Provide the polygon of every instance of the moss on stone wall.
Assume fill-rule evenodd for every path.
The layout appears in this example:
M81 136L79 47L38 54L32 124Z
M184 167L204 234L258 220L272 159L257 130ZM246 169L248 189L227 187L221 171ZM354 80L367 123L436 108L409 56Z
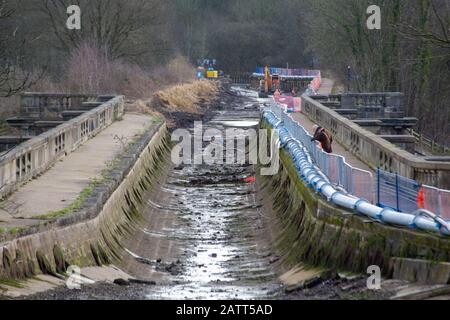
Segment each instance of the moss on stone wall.
M141 211L146 193L151 191L153 185L157 182L166 166L170 149L170 139L165 125L161 125L148 132L123 159L121 165L111 172L111 177L104 180L105 186L96 185L87 197L85 206L81 211L58 219L51 225L46 226L47 230L37 230L33 233L17 237L0 248L0 256L2 260L0 267L0 282L9 283L11 279L27 279L39 273L59 276L64 275L70 265L76 265L80 267L111 264L120 261L124 253L122 242L133 234L136 229L144 220Z
M144 222L144 218L142 214L142 209L144 202L144 197L145 193L150 191L154 184L158 179L163 169L167 162L167 156L170 150L168 135L165 131L159 142L151 147L147 147L144 151L151 155L144 158L139 169L140 175L131 177L135 179L130 187L124 192L120 210L120 217L114 217L109 221L105 221L101 224L100 231L100 237L97 242L90 245L92 256L97 265L116 263L121 262L123 253L123 248L122 241L132 236L135 230Z
M282 231L276 244L287 266L294 266L301 262L313 266L327 267L342 270L365 273L368 267L372 265L379 265L385 275L389 275L389 261L391 257L422 259L443 262L449 261L450 241L437 235L412 230L393 227L370 221L366 218L338 208L327 202L306 185L299 177L292 160L288 154L281 149L280 154L280 169L278 174L274 176L261 176L261 181L273 199L273 208L276 214ZM263 123L263 127L268 125Z

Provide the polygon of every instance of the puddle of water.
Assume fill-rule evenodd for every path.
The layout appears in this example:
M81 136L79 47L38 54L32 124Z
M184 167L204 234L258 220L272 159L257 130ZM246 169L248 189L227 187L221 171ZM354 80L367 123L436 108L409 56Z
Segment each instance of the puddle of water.
M258 93L255 91L240 87L232 87L231 91L241 96L248 97L256 99L258 98Z
M240 121L227 121L217 122L227 127L243 128L247 128L254 127L258 126L259 122L260 121L249 121L244 120Z
M161 189L170 192L169 198L160 203L156 200L147 202L152 208L163 211L172 210L178 216L179 227L168 230L144 230L150 236L161 237L165 236L177 240L180 247L185 253L180 259L182 264L181 271L172 277L173 284L148 287L144 295L149 299L269 299L278 294L280 288L269 262L270 253L260 251L255 234L260 220L260 205L255 194L254 184L243 182L242 177L255 175L251 167L237 165L231 166L215 166L197 165L177 168L176 173L172 173ZM227 118L227 112L221 111L217 118L204 125L204 129L211 128L222 130L228 127L250 128L258 125L259 119L247 117L244 112L239 120L239 115L234 109Z

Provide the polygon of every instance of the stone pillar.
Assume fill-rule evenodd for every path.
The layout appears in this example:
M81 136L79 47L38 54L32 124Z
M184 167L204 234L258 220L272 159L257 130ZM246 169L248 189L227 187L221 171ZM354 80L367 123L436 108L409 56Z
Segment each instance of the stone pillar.
M348 94L343 94L341 97L341 108L344 109L352 109L355 107L354 98L352 95Z

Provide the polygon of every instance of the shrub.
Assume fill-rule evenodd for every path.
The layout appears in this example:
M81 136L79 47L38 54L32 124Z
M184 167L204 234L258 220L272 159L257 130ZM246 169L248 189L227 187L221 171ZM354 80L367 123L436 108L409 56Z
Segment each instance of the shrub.
M195 79L195 68L183 57L177 56L166 65L157 67L152 70L147 70L138 65L120 60L112 60L109 56L106 50L100 49L95 45L88 42L85 42L72 52L68 64L66 80L63 86L65 91L69 91L75 93L117 93L125 95L129 98L150 98L154 92L163 88L169 85L182 83L191 81Z

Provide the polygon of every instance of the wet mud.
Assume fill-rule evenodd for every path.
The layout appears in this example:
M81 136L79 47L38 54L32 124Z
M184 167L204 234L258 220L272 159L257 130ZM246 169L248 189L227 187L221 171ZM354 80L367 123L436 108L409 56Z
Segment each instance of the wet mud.
M115 284L103 283L85 286L80 290L69 290L63 287L27 298L36 299L243 299L378 299L388 296L389 292L368 293L365 289L365 278L348 280L339 278L323 281L303 290L287 293L278 279L279 273L277 266L279 259L274 248L275 235L273 218L264 211L264 194L255 178L255 166L246 164L222 165L183 165L171 167L164 179L148 197L144 211L146 223L135 237L128 242L127 250L128 254L122 267L140 281L119 281ZM246 128L259 124L259 106L254 93L244 90L230 89L223 93L221 98L205 117L204 130L214 128L223 132L229 127Z

